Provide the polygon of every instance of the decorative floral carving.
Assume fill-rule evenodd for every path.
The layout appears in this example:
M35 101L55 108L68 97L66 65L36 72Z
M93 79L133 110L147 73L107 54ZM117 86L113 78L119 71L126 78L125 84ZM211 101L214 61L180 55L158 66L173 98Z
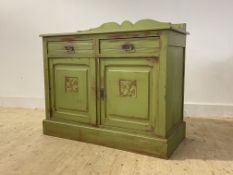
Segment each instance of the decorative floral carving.
M120 96L125 97L136 97L136 80L119 80L119 90Z
M65 77L65 91L68 92L78 92L78 78L76 77Z

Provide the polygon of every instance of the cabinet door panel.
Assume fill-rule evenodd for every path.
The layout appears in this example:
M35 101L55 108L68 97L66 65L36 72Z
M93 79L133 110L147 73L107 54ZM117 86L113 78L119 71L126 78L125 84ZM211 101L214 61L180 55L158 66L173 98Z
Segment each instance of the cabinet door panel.
M154 130L158 109L157 100L158 90L157 86L158 66L156 62L151 58L150 60L141 58L137 59L128 58L120 59L114 59L106 58L100 60L101 70L101 88L104 89L104 97L101 101L101 124L106 126L110 126L143 131L149 131L153 132Z
M67 58L63 59L50 59L50 84L51 88L52 108L52 117L57 118L73 121L96 124L96 102L95 95L96 97L95 82L95 64L94 59L84 58L72 59Z

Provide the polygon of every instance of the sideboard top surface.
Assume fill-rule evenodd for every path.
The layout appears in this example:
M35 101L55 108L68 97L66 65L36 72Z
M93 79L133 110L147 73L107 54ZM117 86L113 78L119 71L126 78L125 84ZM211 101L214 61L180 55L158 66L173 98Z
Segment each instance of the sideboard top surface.
M74 32L66 33L60 33L42 34L39 36L43 37L62 36L71 35L75 35L94 34L108 33L127 32L132 32L154 30L172 30L181 33L185 34L189 34L190 33L186 32L186 25L185 23L177 24L173 24L169 22L160 22L155 20L149 19L142 19L144 20L140 20L135 23L134 24L129 21L125 21L120 24L119 24L115 22L109 22L105 23L100 26L96 28L91 28L91 29Z

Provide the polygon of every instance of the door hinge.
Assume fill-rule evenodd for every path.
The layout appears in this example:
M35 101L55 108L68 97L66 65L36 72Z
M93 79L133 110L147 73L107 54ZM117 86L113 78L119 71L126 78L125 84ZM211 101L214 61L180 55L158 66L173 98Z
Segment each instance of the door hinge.
M104 88L100 88L100 98L104 98L105 94L104 92Z

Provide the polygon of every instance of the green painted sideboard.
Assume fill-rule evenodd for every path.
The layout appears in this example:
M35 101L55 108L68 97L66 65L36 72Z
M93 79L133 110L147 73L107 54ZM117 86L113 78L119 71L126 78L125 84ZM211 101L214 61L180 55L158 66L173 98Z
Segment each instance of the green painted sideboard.
M43 122L43 134L88 142L125 150L128 150L164 158L168 158L178 145L185 137L185 123L183 119L184 70L185 62L186 28L186 24L173 24L146 19L138 21L134 24L128 21L124 21L121 25L113 22L106 23L97 28L71 33L47 34L41 35L43 39L44 70L45 76L46 118Z

